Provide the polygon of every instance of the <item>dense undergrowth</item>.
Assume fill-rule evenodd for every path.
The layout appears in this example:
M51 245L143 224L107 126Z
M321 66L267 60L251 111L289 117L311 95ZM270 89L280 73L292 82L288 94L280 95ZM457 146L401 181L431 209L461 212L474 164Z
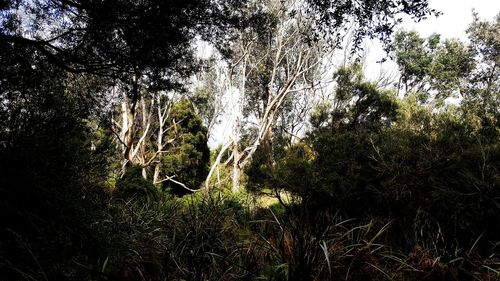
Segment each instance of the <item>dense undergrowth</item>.
M156 201L139 197L123 198L113 197L100 198L103 209L99 220L95 220L83 231L79 229L81 237L77 240L69 235L77 230L59 231L59 236L53 236L67 250L65 259L44 256L48 250L35 240L28 242L18 235L18 252L12 257L2 255L2 263L5 280L127 280L498 280L498 258L493 247L491 256L481 257L472 244L466 253L448 259L439 256L439 249L416 244L410 252L387 246L386 242L394 235L393 223L389 220L380 219L363 220L344 218L337 212L310 212L303 204L273 205L267 208L256 207L251 195L245 194L233 195L214 192L207 199L200 193L178 198L163 194ZM74 247L72 251L67 246L78 241L83 248ZM423 234L431 236L440 234L427 232ZM54 249L52 254L61 254Z
M105 251L98 262L92 265L87 264L89 271L98 272L124 280L350 280L498 280L498 251L492 246L489 256L481 256L473 244L456 256L440 257L441 249L425 245L416 245L409 251L388 246L395 235L391 220L379 218L359 220L342 217L339 212L311 212L303 204L275 205L268 208L261 208L253 204L250 195L224 195L214 192L209 200L198 193L178 199L166 195L158 202L148 202L118 199L110 201L108 218L94 227L105 237ZM421 234L439 238L439 233L426 232Z
M0 280L438 280L499 280L499 179L498 118L479 107L435 113L410 100L394 103L365 84L357 85L371 94L363 123L357 117L326 114L328 120L311 132L307 138L290 146L261 147L243 181L250 193L229 193L230 171L223 167L221 179L224 183L212 182L212 192L208 198L201 192L179 197L157 187L142 178L141 170L133 166L118 180L109 180L117 161L111 157L115 146L104 129L90 130L82 101L63 95L65 75L41 63L38 72L30 72L29 79L49 81L55 85L34 84L21 95L12 98L12 113L0 124L7 129L0 131L3 141L0 151L0 220ZM53 88L55 92L42 91L44 86ZM269 194L286 198L271 198ZM275 153L269 158L266 151Z

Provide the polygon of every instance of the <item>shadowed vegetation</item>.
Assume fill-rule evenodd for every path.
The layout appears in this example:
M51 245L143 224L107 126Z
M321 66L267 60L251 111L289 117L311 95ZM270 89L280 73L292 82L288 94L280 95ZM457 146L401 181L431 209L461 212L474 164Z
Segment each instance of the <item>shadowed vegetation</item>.
M97 1L78 0L28 1L0 1L0 280L409 280L500 280L500 15L491 21L482 21L476 14L467 32L470 41L441 39L440 34L424 38L414 31L395 31L403 13L417 20L438 14L425 1L409 0L360 1L276 0L131 1L127 0ZM398 77L381 77L376 83L366 77L358 53L366 38L379 38L398 69ZM198 58L196 49L210 45L210 59ZM343 45L344 61L339 65L332 63ZM223 139L217 148L210 150L208 140Z

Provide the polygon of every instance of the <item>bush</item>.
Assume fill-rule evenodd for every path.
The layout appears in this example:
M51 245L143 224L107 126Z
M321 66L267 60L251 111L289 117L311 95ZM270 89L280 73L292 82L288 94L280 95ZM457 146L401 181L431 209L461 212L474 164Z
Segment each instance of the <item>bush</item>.
M150 200L154 200L158 198L158 191L154 184L147 180L143 178L142 173L142 167L136 165L128 166L124 175L116 181L116 189L115 193L117 197L124 198L128 198L135 197L141 199Z

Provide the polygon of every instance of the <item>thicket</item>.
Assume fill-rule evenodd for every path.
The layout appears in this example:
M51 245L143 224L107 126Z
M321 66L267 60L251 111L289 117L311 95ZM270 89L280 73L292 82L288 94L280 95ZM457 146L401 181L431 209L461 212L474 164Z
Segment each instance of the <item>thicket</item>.
M276 23L261 10L241 23L243 2L175 1L168 5L160 1L115 1L92 4L87 1L7 1L0 6L0 280L500 280L500 189L499 48L498 35L500 16L493 22L474 21L469 30L470 45L433 36L424 40L414 33L398 32L388 50L400 68L401 76L396 85L384 89L364 79L361 64L352 64L335 70L334 98L317 105L308 120L311 129L298 142L277 125L265 134L240 182L247 190L233 194L234 155L225 154L215 176L209 179L210 193L191 192L180 184L197 189L207 176L211 156L207 146L208 131L198 113L209 110L183 99L172 102L166 91L179 91L178 82L196 70L190 40L196 38L195 28L211 26L198 33L224 51L232 28ZM371 2L309 1L307 13L323 13L315 24L316 32L331 26L330 37L342 27L344 13L360 16L354 40L368 34L388 39L395 13L404 12L420 17L430 13L426 1L382 1L374 6ZM249 93L257 96L247 102L256 106L265 98L271 62L266 61L252 79L257 82ZM139 127L126 144L112 128L116 113L132 115L130 127L122 127L123 136ZM63 22L51 31L22 25L18 11L33 12L31 20L48 23ZM109 107L109 91L123 91L124 110ZM151 174L159 166L165 181L151 182ZM447 98L460 93L457 104L446 106ZM22 28L33 31L34 36L23 37ZM295 101L287 99L285 106L292 109ZM376 14L381 21L373 23L368 19ZM52 40L39 39L46 35L55 36ZM306 37L310 45L318 39ZM129 151L140 151L134 159Z

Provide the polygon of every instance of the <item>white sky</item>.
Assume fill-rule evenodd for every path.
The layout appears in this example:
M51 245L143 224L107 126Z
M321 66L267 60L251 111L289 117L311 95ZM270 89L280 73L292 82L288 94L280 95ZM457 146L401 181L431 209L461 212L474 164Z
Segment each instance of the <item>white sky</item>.
M492 20L496 14L500 12L500 1L490 0L430 0L430 6L444 13L439 18L431 18L416 24L405 24L405 28L413 28L420 32L422 35L427 36L433 33L438 33L442 34L447 38L456 38L465 39L466 37L465 30L472 21L472 9L476 10L481 18Z

